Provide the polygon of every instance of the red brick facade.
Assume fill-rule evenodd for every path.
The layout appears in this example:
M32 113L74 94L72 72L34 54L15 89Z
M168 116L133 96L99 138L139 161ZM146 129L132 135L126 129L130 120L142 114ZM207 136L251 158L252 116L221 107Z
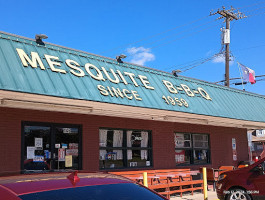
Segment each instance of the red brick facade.
M175 160L174 137L174 132L205 133L210 134L211 163L207 166L218 167L221 165L235 165L242 160L248 160L248 153L247 130L245 129L219 127L215 126L199 125L186 124L154 121L150 120L140 120L124 118L119 118L89 115L73 114L69 113L51 112L29 110L2 108L0 110L0 155L1 159L0 166L0 174L7 172L12 172L19 173L21 164L21 121L42 122L73 124L77 124L82 125L82 169L95 171L99 170L99 127L152 130L153 160L153 168L157 169L168 168L176 168ZM238 161L235 163L232 158L232 138L236 138L236 144ZM198 169L199 165L187 166L193 169Z

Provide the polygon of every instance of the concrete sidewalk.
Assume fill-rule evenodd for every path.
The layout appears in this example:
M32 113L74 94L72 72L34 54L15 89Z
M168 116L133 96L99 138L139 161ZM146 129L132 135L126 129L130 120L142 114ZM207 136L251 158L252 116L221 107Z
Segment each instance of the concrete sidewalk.
M197 193L194 193L194 195L184 194L182 197L178 196L173 196L169 199L172 200L182 200L180 199L185 200L204 200L204 194L199 192L195 192ZM210 190L208 192L208 200L218 200L217 196L216 191Z

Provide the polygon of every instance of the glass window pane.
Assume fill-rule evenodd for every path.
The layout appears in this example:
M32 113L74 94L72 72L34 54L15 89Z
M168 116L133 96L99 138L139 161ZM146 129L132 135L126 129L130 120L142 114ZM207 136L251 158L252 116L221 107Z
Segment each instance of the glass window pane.
M113 147L113 139L114 131L110 130L112 131L107 131L107 147Z
M148 131L135 131L129 130L126 132L127 136L127 147L142 147L144 148L151 147L149 136L149 135Z
M123 155L123 151L121 150L100 150L100 157L99 162L101 170L102 169L115 168L119 168L124 167Z
M107 145L107 133L108 131L104 129L100 129L99 132L99 147L106 147Z
M196 148L208 148L208 135L202 134L194 134L193 137L193 147Z
M50 147L51 140L50 135L51 131L50 127L38 126L24 126L24 170L50 170L51 152Z
M110 130L100 129L99 132L99 147L123 147L123 131L121 130Z
M201 164L208 163L209 157L208 159L209 152L208 154L208 150L194 150L193 152L194 156L193 154L194 158L194 164Z
M60 200L164 200L161 197L149 190L137 184L131 183L126 183L122 184L116 184L96 185L81 187L68 188L64 189L56 190L46 191L30 194L25 194L18 196L23 200L45 200L49 199L49 200L53 199Z
M100 129L99 134L99 139L100 155L99 160L101 169L106 168L118 168L127 166L128 167L142 167L151 166L151 158L152 150L151 152L150 134L148 131L132 130L112 130ZM109 159L105 156L110 153L108 152L112 152L112 155L108 155ZM117 160L123 161L118 163ZM112 156L112 159L109 158ZM123 160L127 158L127 160Z
M184 134L182 134L176 133L175 136L175 146L176 148L183 147L184 147Z
M141 143L143 139L141 136L141 132L139 132L133 131L131 135L131 143L132 143L131 147L141 147Z
M127 160L128 158L127 165L129 167L140 167L151 166L150 157L150 151L148 150L132 150L128 149L127 152Z
M175 148L182 148L186 147L187 148L191 147L190 134L176 133L175 134Z
M191 161L191 150L175 150L175 157L176 163L177 165L182 164L189 164L191 163L190 159Z
M78 128L66 127L56 127L55 130L55 153L54 151L55 158L54 169L58 170L71 169L79 169L79 153L78 149L79 145L79 135Z
M184 141L184 147L191 147L191 141Z
M190 140L191 139L190 134L184 134L184 140Z

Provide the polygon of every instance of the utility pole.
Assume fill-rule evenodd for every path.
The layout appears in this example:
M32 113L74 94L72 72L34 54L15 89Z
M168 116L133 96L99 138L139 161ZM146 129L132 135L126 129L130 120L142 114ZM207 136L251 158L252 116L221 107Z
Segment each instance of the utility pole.
M230 52L229 48L230 40L230 21L245 18L245 15L238 11L232 7L228 10L227 11L223 5L222 10L217 9L219 10L218 11L214 13L210 12L210 15L215 15L217 14L222 15L218 18L217 18L218 20L221 19L225 18L226 25L226 29L222 32L224 33L223 38L223 42L225 45L225 86L229 87L230 86L229 77L229 70Z

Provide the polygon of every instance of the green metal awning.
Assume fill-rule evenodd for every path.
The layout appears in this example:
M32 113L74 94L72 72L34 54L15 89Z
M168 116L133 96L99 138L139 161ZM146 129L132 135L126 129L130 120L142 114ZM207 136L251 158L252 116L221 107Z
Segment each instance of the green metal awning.
M11 91L72 99L99 102L143 108L164 110L201 115L258 122L265 122L265 96L259 95L198 80L181 76L175 76L171 74L153 69L127 63L118 63L116 60L60 46L47 43L44 45L37 44L34 40L1 32L0 33L0 90L5 91Z

